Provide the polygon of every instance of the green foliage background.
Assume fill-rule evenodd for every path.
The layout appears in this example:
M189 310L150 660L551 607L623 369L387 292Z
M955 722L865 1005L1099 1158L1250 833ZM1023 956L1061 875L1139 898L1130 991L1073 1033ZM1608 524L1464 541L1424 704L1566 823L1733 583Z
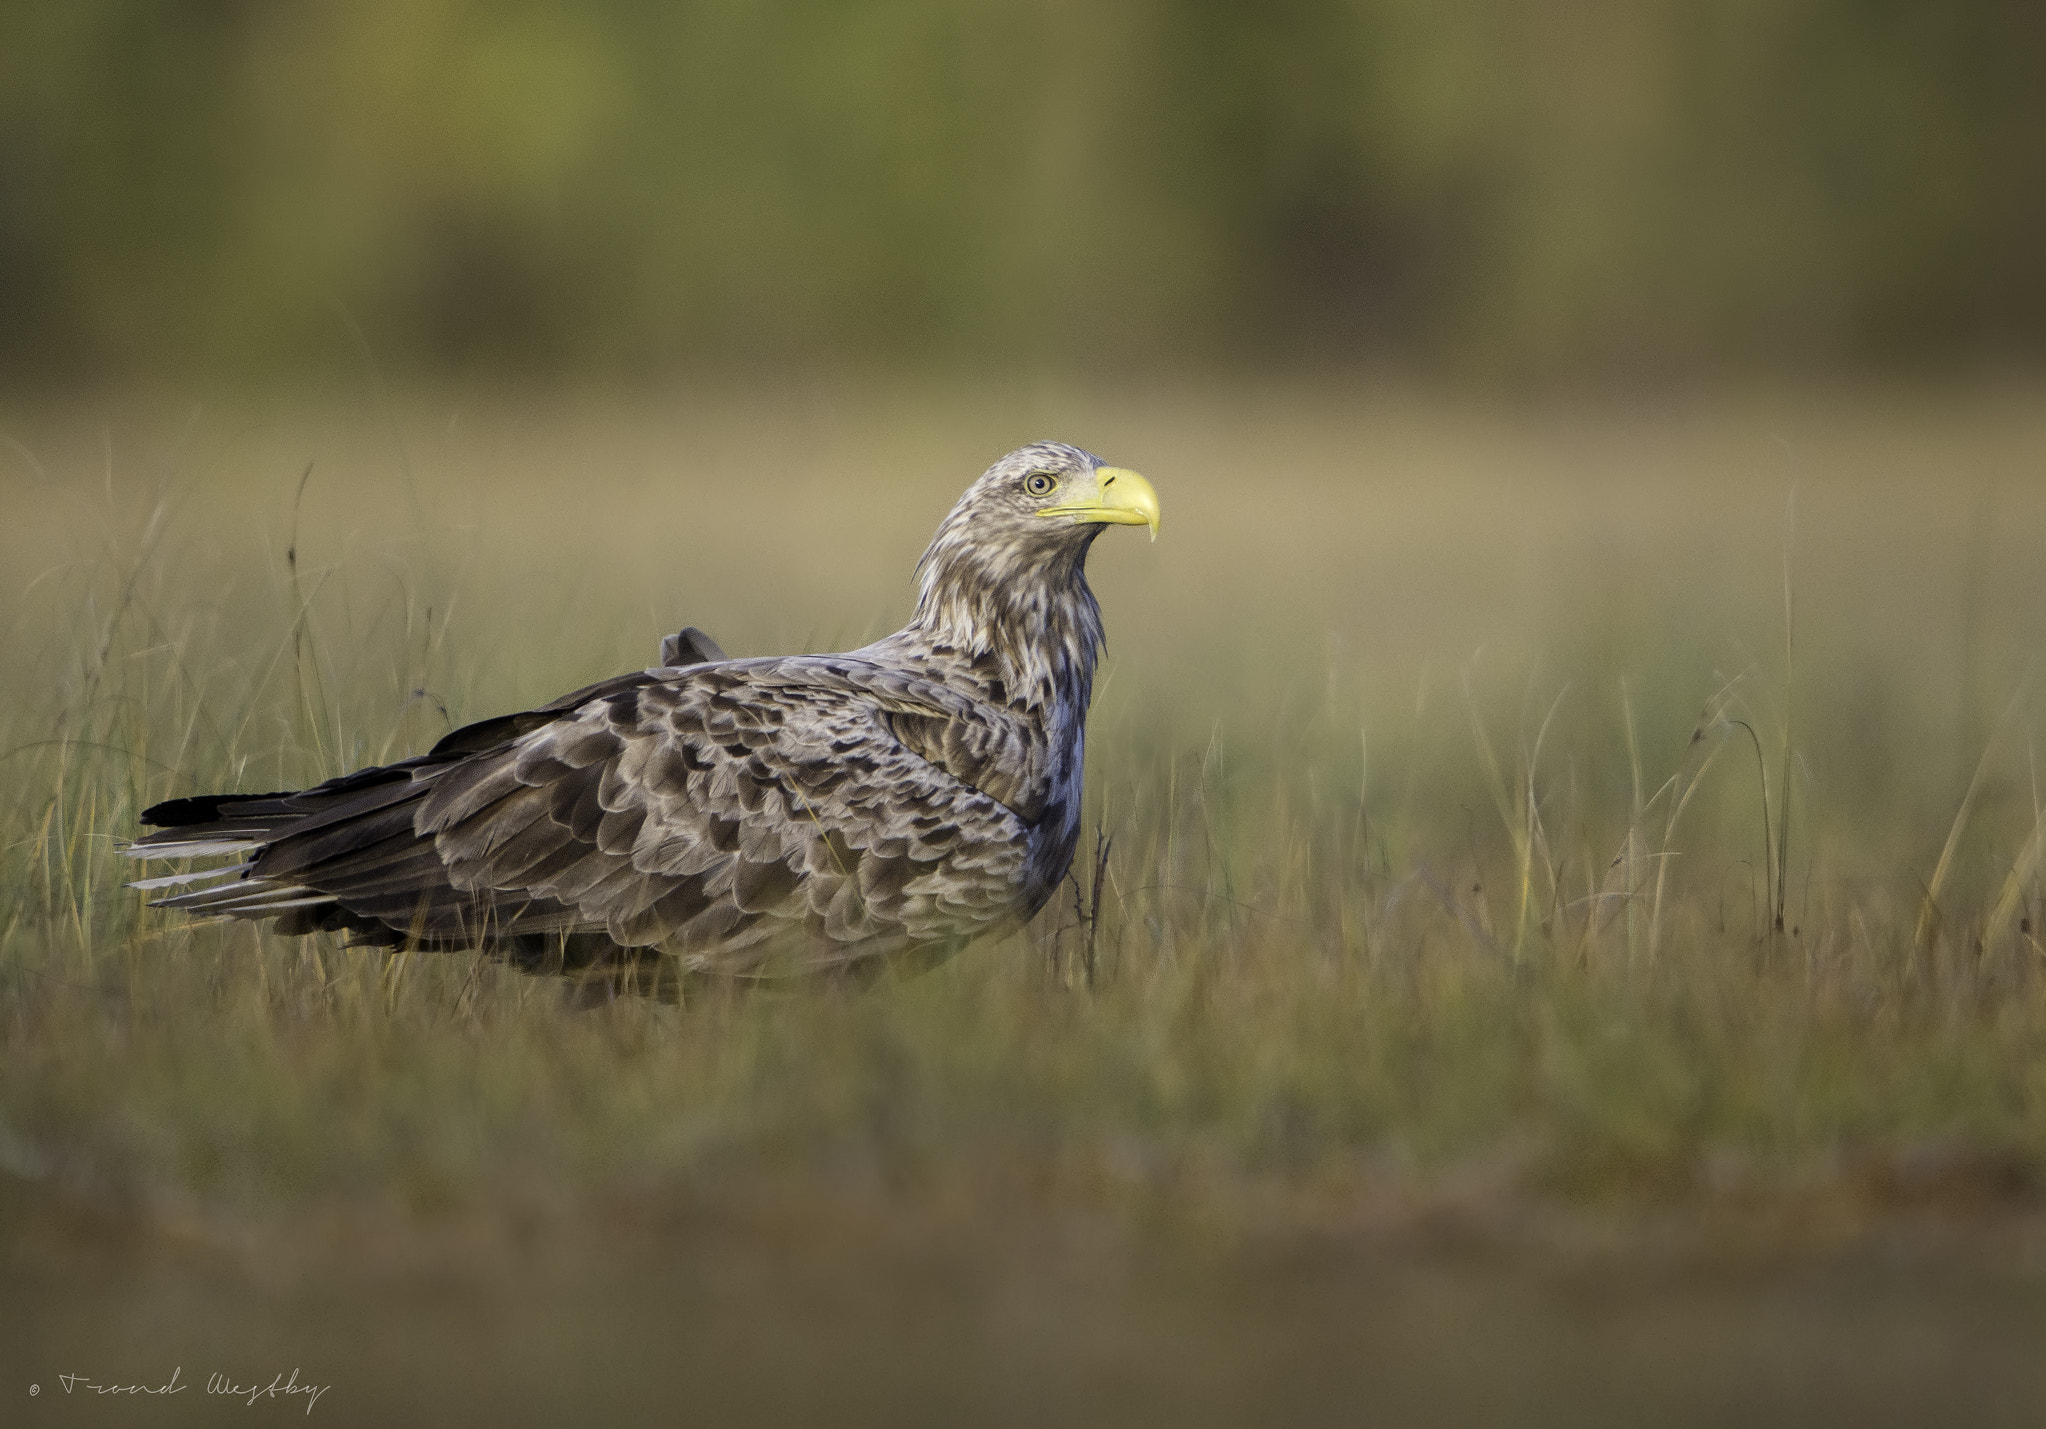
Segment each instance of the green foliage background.
M310 370L371 342L382 359L422 370L588 372L796 364L1297 363L1387 359L1463 373L1613 372L2029 358L2046 331L2046 10L2025 0L1557 0L1291 0L1270 4L751 0L301 1L10 0L0 7L0 361L19 374Z

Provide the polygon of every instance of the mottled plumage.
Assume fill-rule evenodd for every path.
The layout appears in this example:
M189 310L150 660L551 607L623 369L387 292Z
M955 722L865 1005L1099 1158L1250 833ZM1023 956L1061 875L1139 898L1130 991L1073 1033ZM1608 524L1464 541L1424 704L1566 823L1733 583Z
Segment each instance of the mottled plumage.
M905 955L924 962L1031 917L1067 874L1078 832L1085 718L1103 628L1083 562L1103 523L1157 525L1157 500L1143 479L1068 445L1041 442L1005 456L965 492L918 563L918 609L904 630L847 654L731 659L695 629L663 641L663 666L604 681L539 708L457 729L426 754L291 793L175 799L145 811L143 822L162 827L128 849L142 859L232 854L229 865L138 882L140 888L188 887L157 902L198 915L275 919L279 932L344 931L372 945L483 949L527 967L665 985L674 971L745 977L874 968Z

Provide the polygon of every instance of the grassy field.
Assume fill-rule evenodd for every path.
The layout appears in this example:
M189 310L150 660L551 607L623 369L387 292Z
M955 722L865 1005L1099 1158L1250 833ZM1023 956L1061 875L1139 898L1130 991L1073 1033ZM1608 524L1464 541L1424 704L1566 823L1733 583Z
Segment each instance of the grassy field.
M166 413L143 401L0 413L0 1276L0 1398L11 1422L183 1422L308 1409L207 1394L208 1374L331 1386L310 1412L349 1422L654 1417L700 1422L2032 1423L2046 1376L2046 969L2040 883L2046 591L2046 405L2035 388L1730 396L1687 403L1484 405L1333 383L1188 392L690 391L632 403L564 395ZM179 792L283 787L422 748L443 730L652 660L660 634L694 622L737 654L858 644L906 616L913 558L959 488L1003 449L1044 434L1075 440L1150 475L1165 507L1158 543L1111 531L1092 559L1112 642L1090 736L1089 821L1108 841L1104 880L926 978L878 989L570 1010L556 989L463 957L393 959L146 912L117 853L144 804ZM189 1393L113 1406L55 1378L156 1386L180 1366Z

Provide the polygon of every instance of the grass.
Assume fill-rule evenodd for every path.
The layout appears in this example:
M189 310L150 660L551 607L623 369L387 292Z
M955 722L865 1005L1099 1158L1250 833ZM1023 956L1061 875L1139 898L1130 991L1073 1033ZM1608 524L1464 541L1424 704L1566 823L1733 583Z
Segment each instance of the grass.
M2045 1314L2046 1014L2034 662L2046 630L2035 392L1727 398L1692 410L1490 408L1335 386L1089 399L1051 388L1015 399L874 390L691 394L662 407L417 402L395 414L19 415L5 457L8 632L0 673L0 1193L9 1203L1 1391L58 1371L142 1375L165 1363L312 1365L336 1385L323 1416L560 1415L597 1397L642 1414L681 1384L709 1417L1236 1419L1284 1402L1302 1419L1372 1401L1394 1416L1761 1421L1790 1409L1888 1423L1959 1405L1989 1423L2044 1389L2028 1349ZM999 449L1042 432L1069 436L1150 473L1167 509L1158 545L1106 538L1093 561L1113 644L1090 736L1090 819L1108 850L1027 933L887 988L571 1011L553 988L464 957L394 959L141 910L116 851L146 802L195 789L288 786L421 747L442 729L649 661L660 633L699 623L735 653L854 644L902 618L913 556L959 485Z

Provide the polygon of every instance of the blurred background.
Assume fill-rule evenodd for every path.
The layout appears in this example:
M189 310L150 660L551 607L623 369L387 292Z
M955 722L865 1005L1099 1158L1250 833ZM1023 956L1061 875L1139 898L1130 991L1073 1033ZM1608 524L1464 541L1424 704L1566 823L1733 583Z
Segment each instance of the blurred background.
M693 370L1110 368L1383 366L1485 381L1636 381L1703 372L1975 367L2037 358L2046 320L2046 10L2025 0L1557 0L1293 0L1270 4L750 0L676 4L645 0L301 0L13 2L0 6L0 362L17 383L164 373L289 380L374 354L394 372L613 378Z
M0 1390L65 1423L52 1376L287 1371L335 1386L321 1422L575 1422L622 1398L720 1423L1358 1423L1628 1423L2034 1424L2046 1384L2046 919L2046 7L2037 0L290 0L0 0ZM1161 540L1110 534L1091 558L1112 641L1089 722L1087 828L1113 837L1106 878L1018 935L891 993L569 1012L548 987L464 960L398 959L146 912L119 854L143 808L170 795L301 786L654 659L660 636L697 623L737 655L858 645L908 615L911 567L947 503L1000 451L1053 435L1149 473L1166 508ZM150 1423L218 1418L195 1390Z

